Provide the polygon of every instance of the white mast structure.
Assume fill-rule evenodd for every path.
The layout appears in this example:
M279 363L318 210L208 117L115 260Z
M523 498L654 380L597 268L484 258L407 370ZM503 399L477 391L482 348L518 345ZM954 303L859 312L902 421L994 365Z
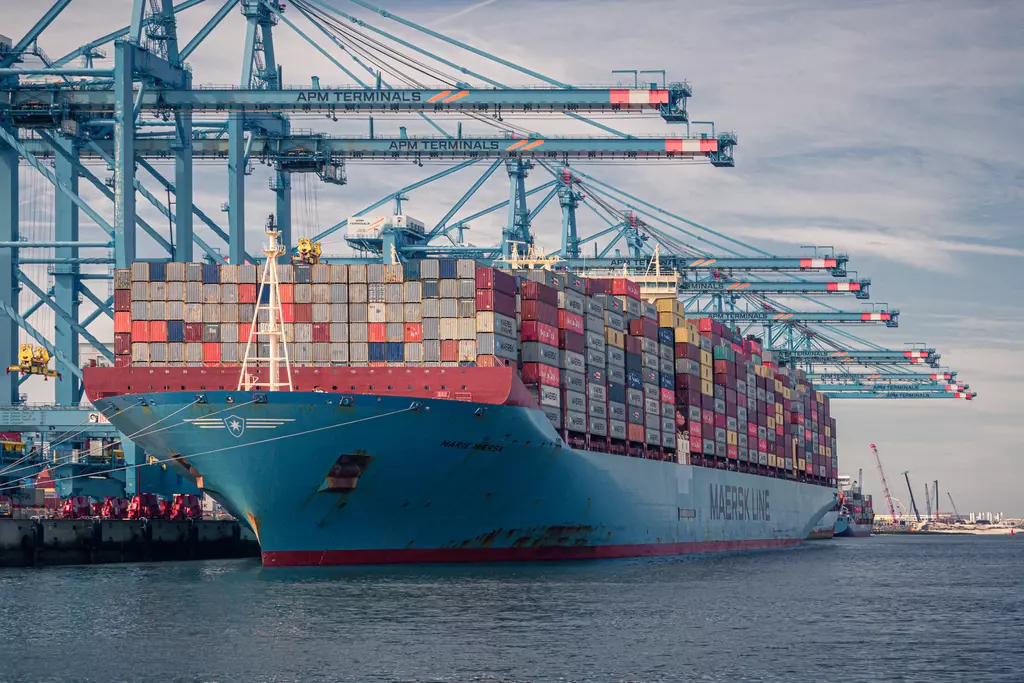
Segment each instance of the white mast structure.
M269 240L262 252L266 258L251 326L246 345L239 378L238 391L262 388L271 391L293 391L288 348L289 341L284 330L276 259L287 252L278 240L281 235L271 214L265 230ZM265 364L269 367L268 382L261 382L257 371L250 375L248 370L258 368ZM264 357L259 356L259 336L268 339L269 355ZM286 381L280 380L280 367L283 359ZM266 311L264 321L260 320L262 311Z

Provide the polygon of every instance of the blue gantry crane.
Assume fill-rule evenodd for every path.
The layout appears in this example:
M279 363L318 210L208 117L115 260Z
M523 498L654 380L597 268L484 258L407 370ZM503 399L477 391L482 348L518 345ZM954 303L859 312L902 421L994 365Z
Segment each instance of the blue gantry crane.
M246 249L247 178L256 162L268 166L277 225L293 250L293 181L309 177L334 189L348 184L348 173L362 163L414 164L433 171L311 236L315 243L342 232L352 253L334 257L351 263L443 255L495 260L537 244L534 224L542 212L559 210L557 266L593 271L644 273L656 259L658 272L673 273L675 292L697 316L711 317L759 335L782 363L798 364L814 374L823 390L836 397L946 397L967 393L967 386L904 370L903 365L939 366L935 350L892 350L867 342L841 327L846 324L898 325L898 309L844 310L829 303L845 296L866 302L871 280L849 276L847 255L833 252L781 257L664 209L597 176L601 163L734 165L738 136L690 116L691 85L666 79L664 72L633 72L632 83L587 87L558 80L360 0L340 6L309 0L134 0L125 25L52 58L41 49L44 33L75 2L56 0L18 41L0 41L0 357L15 358L22 332L51 355L62 380L53 382L55 407L46 413L25 406L20 372L0 377L0 406L12 407L0 429L48 434L51 442L80 428L82 436L64 440L81 454L85 438L121 438L117 449L128 463L143 463L127 437L115 437L91 423L82 403L80 343L96 349L99 363L114 359L95 322L112 316L111 267L124 268L136 259L242 263L260 260ZM238 87L203 87L187 62L233 11L244 18L245 33ZM378 213L403 215L403 206L455 176L472 177L465 192L420 232L393 223L372 234L353 230L351 222ZM52 238L24 240L19 213L23 189L19 168L33 169L52 187ZM316 50L349 85L324 86L316 74L285 80L278 42L282 28ZM224 169L225 218L195 204L194 190L199 162ZM556 118L597 129L601 135L547 135L526 125ZM640 116L655 117L669 127L669 134L643 137L612 127ZM507 181L508 199L466 214L465 209L487 183ZM178 13L204 4L215 9L195 35L179 36ZM490 246L466 243L471 223L501 220L501 241ZM46 266L52 286L27 275L26 266ZM36 327L42 309L53 312L53 330ZM424 129L414 133L392 123L402 116ZM319 130L300 130L292 124L317 118ZM527 85L509 83L499 72L532 81ZM23 308L21 292L35 299Z

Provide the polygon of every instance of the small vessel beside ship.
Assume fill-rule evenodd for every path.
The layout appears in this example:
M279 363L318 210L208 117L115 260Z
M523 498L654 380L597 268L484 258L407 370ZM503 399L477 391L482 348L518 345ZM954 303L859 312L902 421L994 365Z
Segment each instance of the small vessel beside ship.
M114 274L121 303L117 367L86 369L86 388L91 400L121 432L189 477L258 535L265 565L604 558L764 549L799 545L837 505L835 431L826 396L816 393L799 370L777 367L755 341L709 320L689 321L675 299L643 302L638 287L626 278L589 278L547 270L509 272L451 259L373 266L275 264L282 251L272 240L262 278L253 267L192 264ZM194 282L199 272L202 298L179 309L171 296ZM254 323L226 323L206 310L207 305L238 319ZM141 311L161 311L167 320L139 320Z

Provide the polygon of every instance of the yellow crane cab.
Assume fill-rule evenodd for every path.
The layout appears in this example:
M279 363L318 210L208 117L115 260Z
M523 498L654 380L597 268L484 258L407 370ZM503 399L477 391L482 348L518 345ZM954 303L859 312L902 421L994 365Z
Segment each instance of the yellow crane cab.
M53 377L61 379L60 373L48 367L51 357L47 349L41 346L34 347L30 344L21 344L19 348L18 363L7 367L7 374L17 372L23 375L40 375L47 379Z

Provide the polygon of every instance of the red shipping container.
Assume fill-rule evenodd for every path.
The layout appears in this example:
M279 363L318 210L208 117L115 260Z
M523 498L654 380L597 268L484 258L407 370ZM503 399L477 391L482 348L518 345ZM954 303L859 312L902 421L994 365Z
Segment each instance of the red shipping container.
M166 343L168 338L167 327L166 321L149 321L149 338L148 336L149 342Z
M558 309L558 328L568 330L579 334L583 334L585 330L583 316L564 309Z
M404 326L404 341L408 343L415 343L422 342L423 337L422 332L422 323L406 323Z
M294 304L294 314L296 323L312 323L312 304Z
M716 428L720 428L725 429L727 426L727 421L725 413L714 413L714 424Z
M185 342L202 342L203 340L204 325L201 323L185 323Z
M221 344L215 342L211 343L203 343L203 361L205 365L215 365L220 363L221 355Z
M628 440L633 441L640 442L644 441L644 426L630 423L628 426Z
M386 333L387 323L370 323L367 325L368 341L372 343L377 342L386 342Z
M130 354L131 350L131 335L124 333L115 333L114 338L114 353L118 355L125 354Z
M294 284L283 284L279 284L280 299L282 303L286 303L290 304L294 303Z
M691 387L692 388L677 388L676 393L676 401L677 405L681 410L683 406L699 406L701 403L701 395L699 389Z
M133 342L149 342L149 326L147 321L132 321L131 333Z
M776 428L775 430L777 435L781 436L784 435L784 429L783 424L779 423L777 423Z
M521 325L521 337L522 341L535 341L555 346L558 344L558 330L553 326L537 321L530 321L524 320Z
M757 423L748 423L747 430L748 432L748 436L756 437L758 432L757 431Z
M129 353L125 355L115 355L115 367L131 367L131 357Z
M675 399L673 390L662 388L660 390L660 400L662 403L673 404Z
M712 331L712 325L713 321L709 318L700 318L698 321L698 328L699 332L704 333L706 332L709 333Z
M641 354L643 350L643 343L642 338L628 335L625 338L625 349L627 353L637 354Z
M658 337L658 330L656 322L645 318L629 320L629 334L635 336L640 336L656 340Z
M691 436L689 440L691 453L696 454L701 454L703 446L701 437Z
M288 323L292 323L296 322L295 316L296 318L295 304L291 303L282 303L281 308L281 322Z
M498 269L490 268L482 268L478 267L476 270L476 285L477 289L489 289L515 296L515 278L507 272Z
M114 312L114 333L130 333L132 330L132 320L129 312Z
M735 445L727 445L727 457L730 459L738 459L738 447Z
M510 317L515 317L516 313L515 308L515 299L514 294L512 295L495 290L478 289L475 294L476 306L477 311L492 311Z
M312 340L314 343L321 342L330 342L330 323L312 323Z
M604 280L608 283L606 286L606 291L610 291L612 295L626 296L633 299L640 300L640 288L638 284L625 278L614 278L609 280Z
M131 294L130 290L114 290L114 311L131 311Z
M715 421L715 414L713 410L706 409L702 409L702 422L710 427L714 427Z
M238 327L238 337L239 343L248 343L252 327L251 321L246 323L240 323ZM254 338L254 342L256 341Z
M459 355L458 351L459 341L455 340L441 340L441 362L457 362Z
M253 284L238 284L238 303L256 303L257 291L257 285Z
M524 363L521 375L523 383L532 384L542 384L555 387L560 387L560 372L558 368L538 363Z
M542 283L531 280L524 280L520 282L520 291L521 299L526 300L536 300L552 306L557 306L558 299L556 290Z
M681 390L694 389L699 391L700 383L700 378L694 376L682 374L677 374L675 377L675 386L677 390Z
M758 450L768 452L768 444L767 440L763 439L758 439Z
M583 354L585 351L585 340L584 335L564 329L558 329L558 344L559 348L565 350Z
M556 327L558 322L557 311L558 310L555 306L540 301L523 299L521 302L521 317L523 321L538 321Z
M689 433L691 437L695 437L699 439L703 438L703 422L691 422L690 424Z

